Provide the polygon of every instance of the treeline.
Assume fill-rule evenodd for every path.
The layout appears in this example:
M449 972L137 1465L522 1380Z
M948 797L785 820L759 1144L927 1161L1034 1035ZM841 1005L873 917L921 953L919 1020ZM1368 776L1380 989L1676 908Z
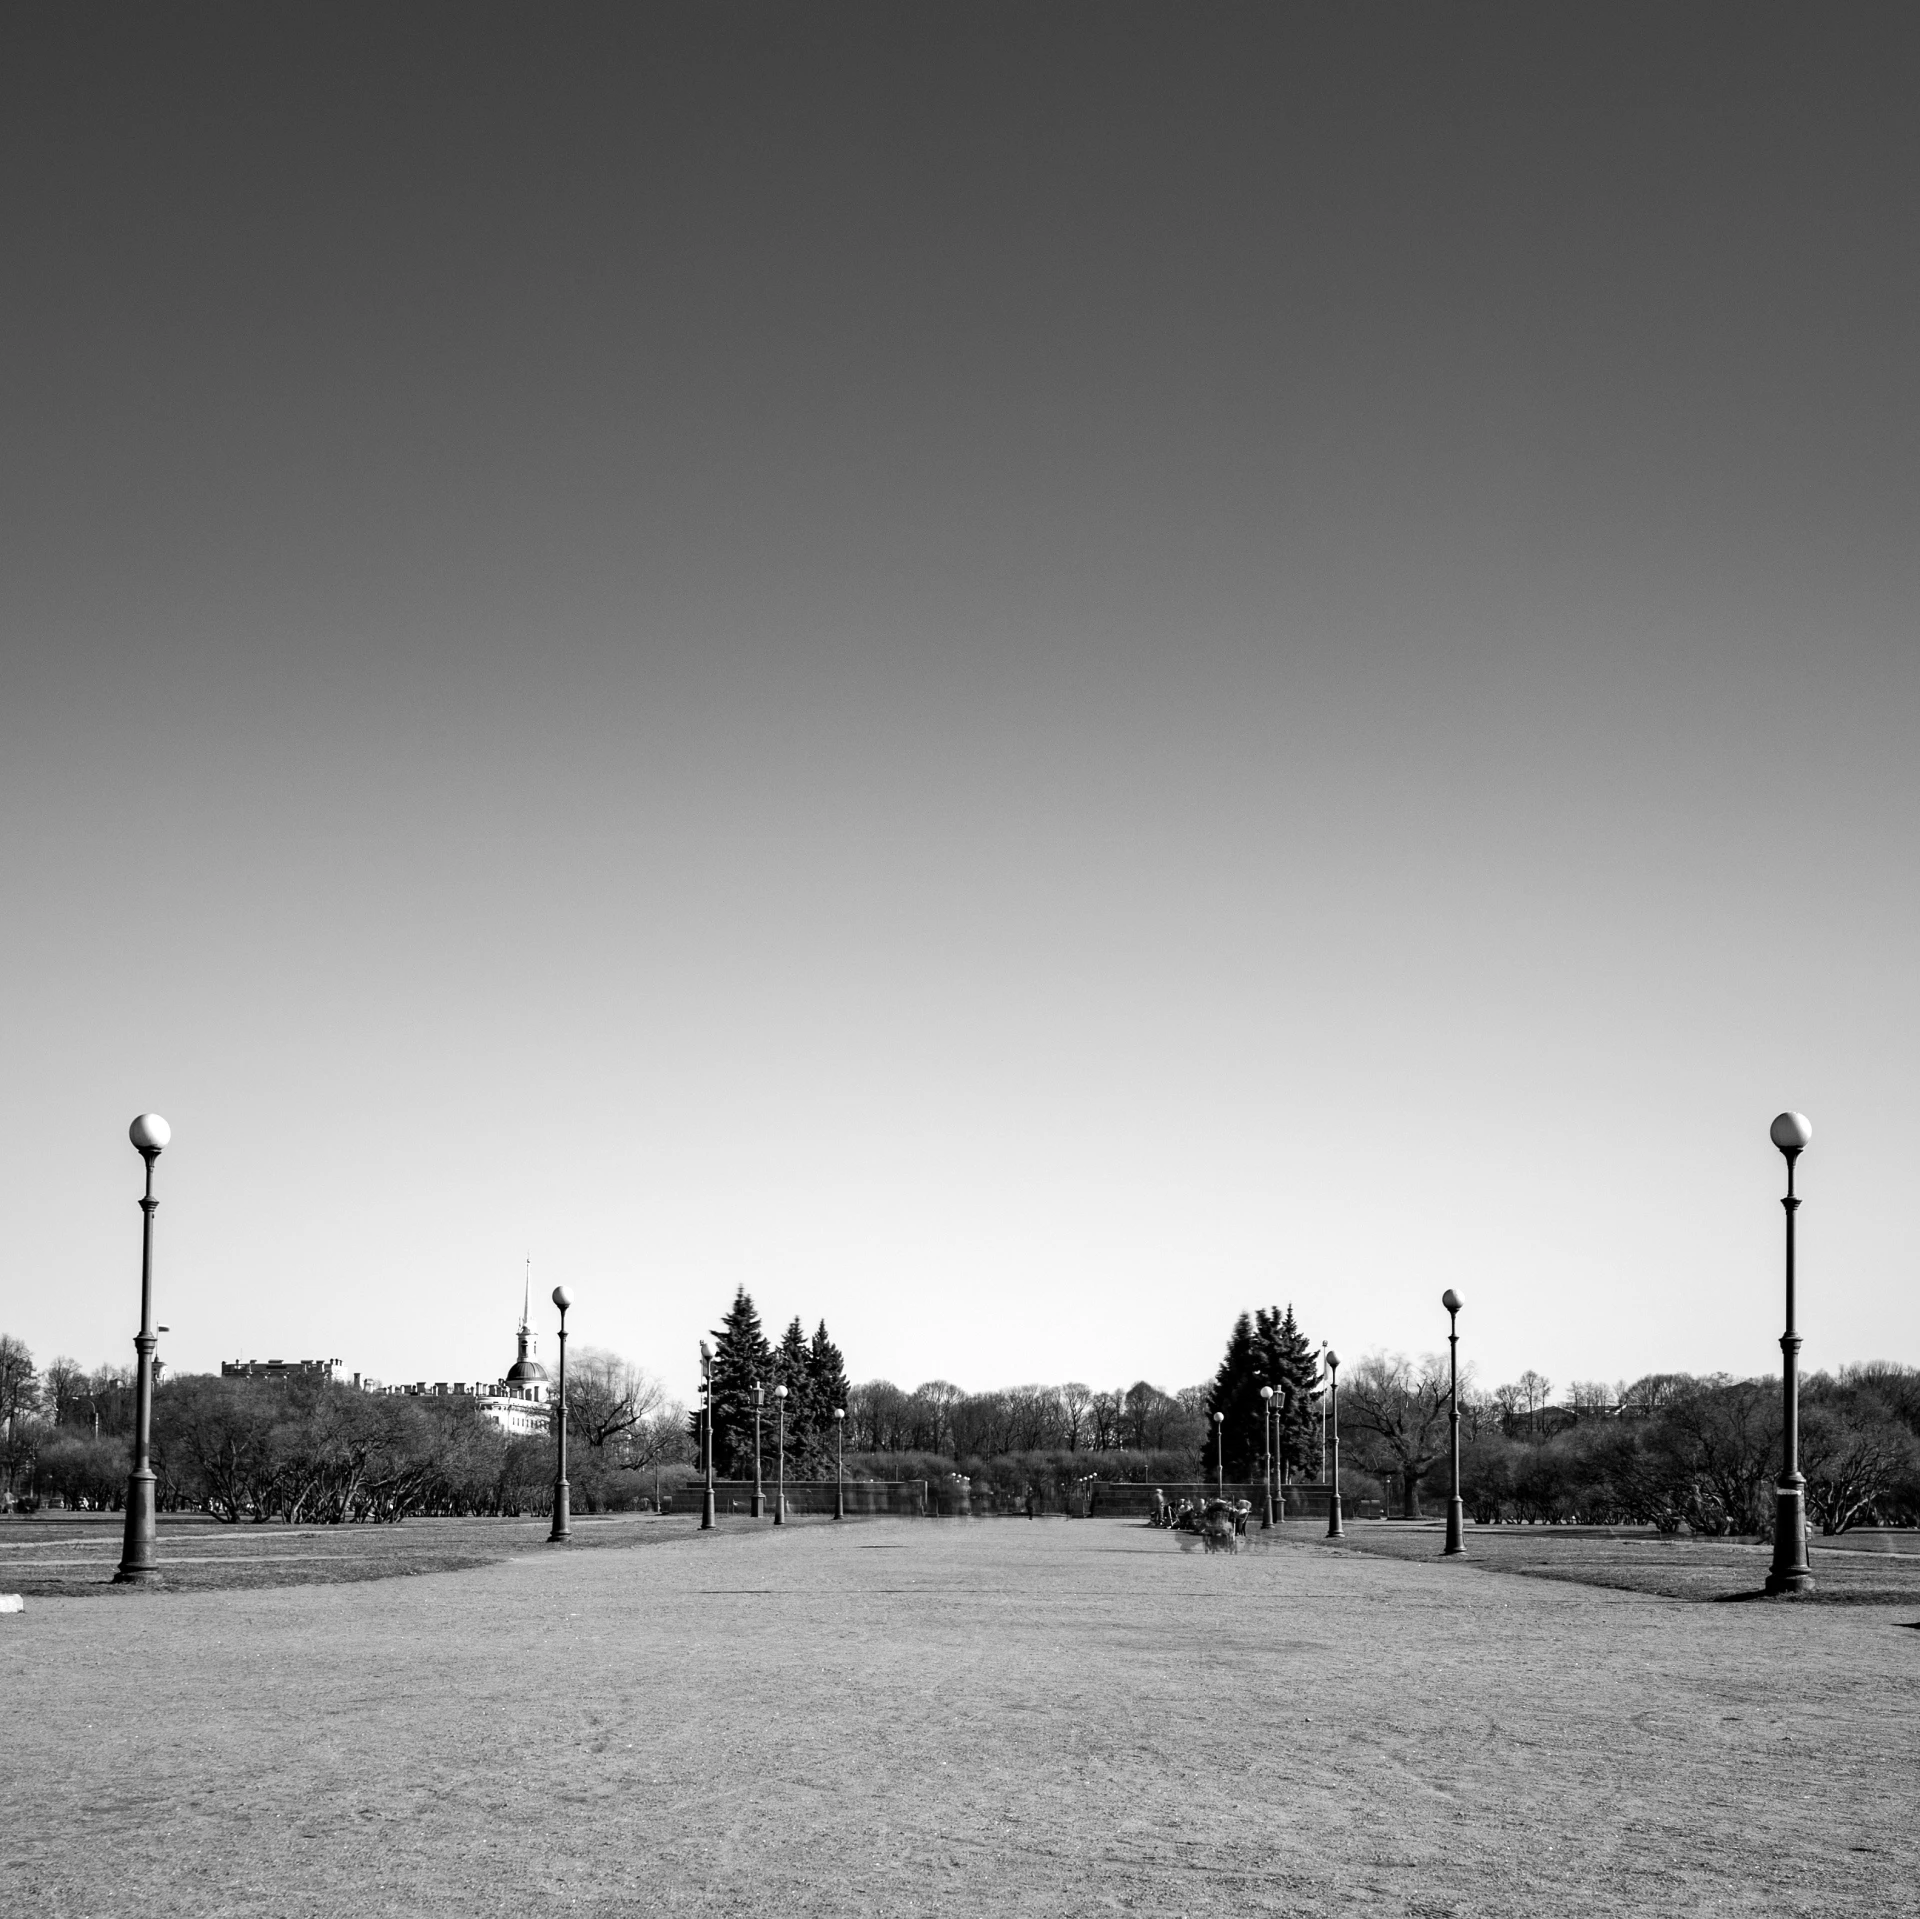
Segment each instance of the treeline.
M186 1375L160 1381L154 1397L152 1455L161 1510L207 1512L220 1519L306 1523L393 1522L414 1514L517 1514L549 1511L556 1456L552 1432L509 1436L466 1397L374 1394L317 1379L265 1380ZM132 1399L67 1392L58 1360L39 1377L24 1346L0 1340L0 1420L4 1420L4 1490L29 1501L57 1500L70 1508L116 1510L122 1507L131 1460ZM684 1410L642 1372L613 1354L587 1347L568 1365L569 1488L574 1509L588 1513L636 1507L691 1476Z
M1781 1451L1781 1389L1778 1379L1657 1373L1623 1386L1583 1388L1565 1406L1548 1404L1545 1380L1531 1373L1519 1385L1485 1393L1462 1389L1462 1498L1470 1516L1482 1523L1631 1524L1710 1535L1771 1536ZM1800 1451L1809 1522L1828 1535L1866 1524L1920 1525L1920 1369L1873 1362L1802 1381ZM1347 1458L1394 1481L1403 1514L1418 1515L1424 1494L1444 1496L1451 1410L1445 1362L1374 1354L1341 1380L1341 1435Z
M1206 1423L1205 1388L1169 1393L1143 1380L1125 1388L1099 1392L1080 1382L970 1393L939 1379L906 1391L883 1379L851 1387L847 1402L849 1455L883 1462L920 1454L947 1462L1031 1453L1164 1454L1182 1456L1177 1478L1186 1478Z

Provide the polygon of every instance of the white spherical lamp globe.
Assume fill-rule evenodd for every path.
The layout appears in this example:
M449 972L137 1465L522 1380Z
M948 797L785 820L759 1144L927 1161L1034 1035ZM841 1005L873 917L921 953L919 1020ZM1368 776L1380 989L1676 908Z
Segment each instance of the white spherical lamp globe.
M572 1302L570 1293L564 1285L557 1285L553 1290L551 1296L553 1303L563 1312L569 1308Z
M1270 1401L1273 1396L1273 1389L1271 1385L1263 1385L1260 1389L1260 1396L1263 1400Z
M1784 1111L1771 1122L1770 1137L1773 1144L1784 1153L1796 1153L1809 1145L1812 1135L1811 1121L1803 1114L1793 1111Z
M157 1153L163 1151L170 1142L171 1128L164 1118L155 1113L142 1113L132 1122L129 1129L129 1138L134 1147L142 1153Z
M789 1390L785 1384L779 1384L774 1390L776 1399L783 1400L788 1396Z

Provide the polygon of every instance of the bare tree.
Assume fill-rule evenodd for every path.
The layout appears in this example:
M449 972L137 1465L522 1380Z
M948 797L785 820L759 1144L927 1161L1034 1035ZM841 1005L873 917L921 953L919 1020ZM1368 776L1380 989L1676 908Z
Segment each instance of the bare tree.
M0 1494L10 1500L14 1476L22 1456L30 1451L30 1443L22 1429L38 1409L40 1397L38 1377L30 1349L12 1335L0 1334L0 1456Z
M1085 1383L1069 1382L1057 1388L1057 1404L1067 1446L1070 1451L1080 1450L1087 1433L1087 1424L1093 1401L1092 1391Z
M1808 1511L1825 1535L1839 1534L1871 1519L1902 1473L1912 1473L1920 1447L1911 1431L1900 1421L1874 1408L1824 1404L1816 1400L1805 1408L1801 1433Z
M947 1381L936 1379L916 1387L911 1396L913 1404L913 1427L911 1444L914 1449L941 1452L949 1451L953 1441L952 1413L954 1408L967 1397L960 1388Z
M608 1349L584 1345L568 1360L567 1399L568 1425L573 1436L598 1449L631 1432L665 1401L661 1384L635 1365Z
M1425 1474L1447 1450L1449 1435L1449 1379L1447 1363L1440 1355L1424 1355L1417 1365L1403 1355L1374 1354L1360 1361L1341 1383L1340 1406L1342 1421L1370 1437L1387 1456L1401 1482L1405 1515L1418 1517L1420 1484Z

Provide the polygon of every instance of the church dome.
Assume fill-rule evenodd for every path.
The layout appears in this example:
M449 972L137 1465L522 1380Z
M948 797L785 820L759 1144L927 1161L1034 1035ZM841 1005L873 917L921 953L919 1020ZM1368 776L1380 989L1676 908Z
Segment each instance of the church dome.
M545 1382L550 1378L546 1370L539 1362L528 1357L523 1353L508 1371L506 1378L509 1383L520 1383L536 1381Z

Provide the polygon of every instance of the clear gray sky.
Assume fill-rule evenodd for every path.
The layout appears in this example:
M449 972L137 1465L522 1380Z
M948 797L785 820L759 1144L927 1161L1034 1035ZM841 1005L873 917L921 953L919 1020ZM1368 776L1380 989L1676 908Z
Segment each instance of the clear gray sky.
M164 1112L159 1312L172 1365L323 1354L392 1379L494 1376L510 1355L523 1257L576 1292L575 1330L691 1387L695 1341L744 1281L771 1322L826 1317L856 1377L1189 1382L1211 1370L1236 1310L1279 1299L1346 1354L1437 1346L1452 1284L1482 1380L1777 1367L1781 1166L1765 1127L1788 1104L1816 1122L1802 1177L1806 1364L1920 1356L1915 841L1920 812L1919 24L1905 8L1100 6L8 8L0 22L0 805L0 1327L89 1362L130 1358L139 1280L133 1113Z

